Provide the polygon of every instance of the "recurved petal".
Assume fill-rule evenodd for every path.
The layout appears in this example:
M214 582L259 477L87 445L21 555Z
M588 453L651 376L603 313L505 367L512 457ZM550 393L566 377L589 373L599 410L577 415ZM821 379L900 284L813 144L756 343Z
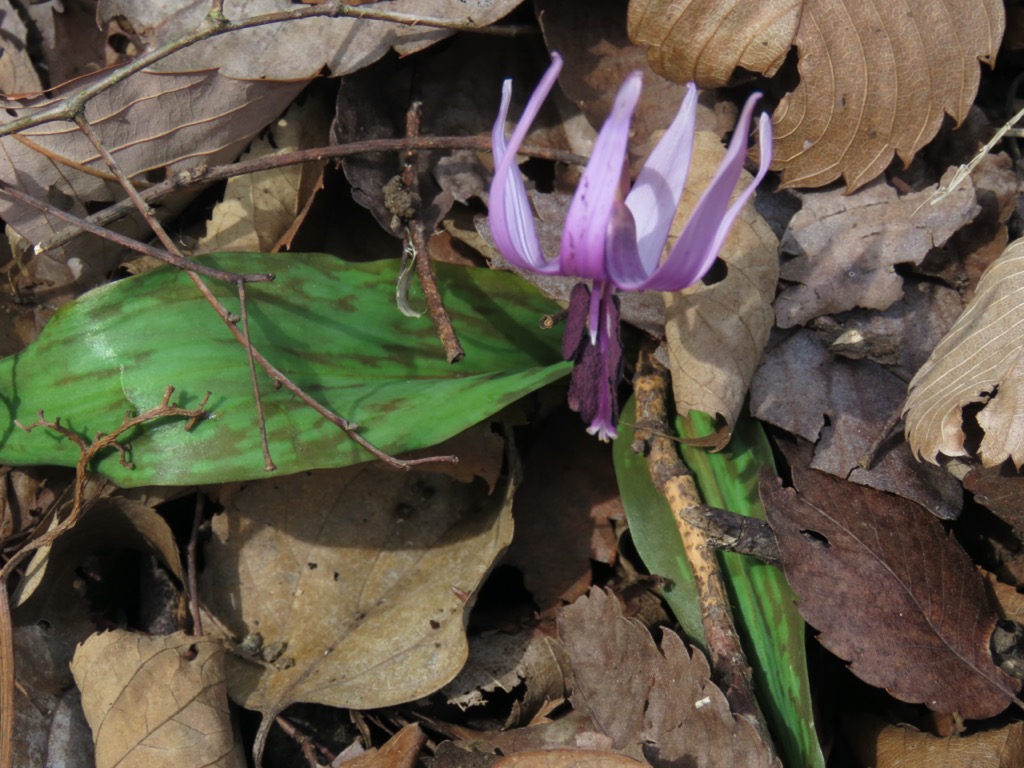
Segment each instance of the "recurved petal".
M552 63L529 100L522 116L509 139L505 138L505 127L511 96L512 81L505 80L499 114L492 130L492 146L495 162L495 172L490 189L489 212L489 224L494 241L504 258L516 266L546 274L557 274L560 270L557 258L550 262L545 260L537 237L528 196L515 156L547 96L553 87L562 65L561 57L553 53Z
M559 255L562 274L599 280L606 278L605 257L605 245L612 208L620 193L620 183L624 168L631 118L640 95L642 76L638 71L629 75L619 91L610 114L603 125L595 142L590 160L583 174L568 211Z
M729 203L742 170L747 152L747 141L753 110L761 94L754 94L747 100L724 159L711 183L698 202L690 219L663 263L649 278L638 285L629 286L629 290L648 290L675 291L688 287L704 276L713 263L734 221L767 172L770 164L772 135L770 117L762 116L759 124L761 153L759 170L753 181L731 205Z
M674 120L647 159L631 191L625 201L635 220L639 258L647 275L653 273L659 263L675 213L681 199L690 165L693 146L697 107L697 88L689 83L686 95Z

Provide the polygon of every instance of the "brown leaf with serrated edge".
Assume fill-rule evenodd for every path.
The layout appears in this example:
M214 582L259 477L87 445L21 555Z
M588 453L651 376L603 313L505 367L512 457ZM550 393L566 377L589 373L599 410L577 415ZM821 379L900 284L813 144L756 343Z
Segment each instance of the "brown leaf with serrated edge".
M692 410L725 417L728 428L720 433L717 448L723 447L728 441L773 325L774 317L772 305L779 273L778 242L771 230L752 205L747 205L734 223L719 256L728 271L724 279L711 285L701 283L681 292L665 294L666 312L665 328L676 407L682 413ZM725 151L718 137L708 131L695 134L693 159L683 199L673 223L672 234L677 234L685 225L694 206L716 171ZM744 171L738 188L744 189L753 178Z
M983 0L965 3L960 0L908 0L898 3L873 0L804 0L794 44L799 50L800 85L780 103L774 115L775 133L773 169L783 171L783 187L819 187L843 176L851 192L882 173L896 153L905 164L934 137L947 113L958 123L964 119L973 102L979 82L979 60L992 64L1004 29L1003 3L999 0Z
M982 406L973 417L984 433L976 453L985 467L993 467L1010 458L1018 469L1024 464L1024 341L1024 240L1017 240L986 270L979 282L973 299L910 383L905 410L907 439L914 451L924 460L937 463L939 454L949 457L969 456L970 452L965 444L964 409L975 404Z
M615 749L629 756L654 755L653 765L686 765L694 768L779 766L776 760L748 720L734 717L723 693L711 681L707 660L699 650L690 651L676 633L664 630L660 650L649 631L636 621L624 618L618 599L603 590L596 589L560 611L558 618L558 632L570 657L574 675L574 689L570 700L576 710L590 714L601 732L610 738Z
M935 712L957 712L967 719L982 719L1001 713L1015 699L1021 683L1002 672L992 660L988 644L998 615L970 558L927 511L913 502L794 465L791 470L797 490L782 487L780 481L763 472L759 490L779 545L786 577L798 596L800 613L818 631L821 644L849 663L851 671L867 683L883 688L900 700L925 704Z
M772 77L782 64L788 52L798 25L802 0L763 0L756 2L740 0L630 0L628 11L629 36L637 43L649 45L648 56L652 69L675 82L694 82L705 89L728 85L737 67Z
M120 629L92 636L78 648L71 667L82 696L82 706L94 735L97 768L144 766L151 768L204 765L213 768L241 768L245 763L240 740L233 731L224 675L224 650L221 641L207 637L194 637L181 632L166 636L145 636Z

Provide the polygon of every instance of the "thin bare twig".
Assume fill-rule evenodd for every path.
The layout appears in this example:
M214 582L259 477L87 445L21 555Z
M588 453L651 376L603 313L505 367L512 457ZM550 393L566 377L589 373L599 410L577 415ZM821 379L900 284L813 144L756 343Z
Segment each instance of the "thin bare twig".
M336 755L312 736L306 734L281 714L275 718L275 723L281 728L283 732L295 741L299 746L308 764L313 768L319 768L320 764L315 753L319 752L330 764L336 759Z
M190 610L192 617L192 634L197 637L203 636L202 620L199 601L197 559L198 551L198 537L205 511L205 496L201 491L197 494L192 527L186 553L186 575Z
M108 74L68 95L52 106L35 111L30 115L0 125L0 137L12 134L53 121L72 121L92 98L161 60L200 41L240 30L301 19L321 17L332 18L346 17L365 20L387 21L408 26L419 26L500 35L517 35L523 32L523 27L480 27L471 20L461 22L420 16L413 14L375 10L373 6L353 6L334 0L327 0L315 5L308 5L288 11L267 14L236 21L226 20L222 15L210 14L196 31L181 36L113 70Z
M448 363L453 364L463 359L465 354L439 291L430 258L423 218L423 208L420 194L416 151L411 149L405 152L403 163L402 183L419 203L414 218L406 223L407 238L411 244L414 262L429 313L444 348ZM407 113L406 138L415 139L419 134L422 103L414 100Z
M264 412L259 383L256 371L249 326L245 282L238 281L237 287L240 303L242 331L246 350L252 388L254 393L257 412L257 421L265 463L265 470L269 472L276 471L277 468L272 459L270 452Z
M250 160L210 167L203 165L181 172L138 193L148 205L177 191L242 175L309 162L317 162L327 159L336 159L357 154L382 151L468 149L490 153L491 143L490 137L476 136L472 137L426 137L366 140L337 146L316 148L266 156ZM528 145L519 148L519 154L539 159L584 166L589 158L566 151ZM135 209L133 202L127 199L111 205L88 217L87 221L94 225L107 225L123 217ZM38 243L33 250L37 254L62 246L82 233L72 228L67 228ZM60 217L79 227L80 218ZM102 235L98 227L91 227L87 231Z

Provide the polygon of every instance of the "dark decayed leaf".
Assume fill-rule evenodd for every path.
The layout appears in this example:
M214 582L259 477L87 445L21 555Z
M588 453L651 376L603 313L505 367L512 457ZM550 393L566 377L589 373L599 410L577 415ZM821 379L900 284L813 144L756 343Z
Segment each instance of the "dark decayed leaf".
M988 718L1004 710L1015 698L1021 684L994 666L988 643L997 618L979 575L964 552L925 509L905 499L834 478L828 474L793 466L794 489L784 488L768 474L762 474L761 494L782 555L787 578L800 598L799 606L805 619L821 633L819 639L825 647L850 663L850 669L864 681L883 688L901 700L923 704L939 712L957 712L967 719Z
M432 445L478 422L523 395L568 373L568 364L560 362L559 339L540 330L536 319L553 307L513 275L438 265L438 282L467 355L456 367L447 364L429 318L405 318L394 307L395 265L389 261L354 265L323 254L223 254L203 261L236 272L275 272L277 281L248 288L251 333L254 344L271 361L320 402L361 425L361 434L380 448L396 453ZM26 434L13 423L31 424L40 410L87 438L118 427L126 410L144 411L158 404L166 386L176 386L175 398L183 407L195 407L208 390L211 416L186 433L180 420L146 425L131 437L134 471L120 465L116 451L100 457L95 468L121 485L211 483L265 476L246 355L183 273L162 269L101 288L62 308L34 344L20 354L0 362L0 462L74 466L80 452L70 441L44 428ZM357 463L371 458L340 431L260 373L271 453L281 473ZM215 283L211 288L233 312L240 311L233 287Z

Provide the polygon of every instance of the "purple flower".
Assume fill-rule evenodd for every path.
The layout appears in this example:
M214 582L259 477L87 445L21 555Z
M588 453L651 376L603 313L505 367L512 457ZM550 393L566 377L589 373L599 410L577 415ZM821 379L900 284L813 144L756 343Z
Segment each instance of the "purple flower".
M765 114L759 119L760 167L754 181L729 205L747 154L746 144L757 93L749 98L741 114L725 158L684 229L663 260L669 230L682 195L692 154L697 102L697 90L691 83L676 118L653 150L630 190L627 150L631 119L643 84L640 71L630 74L620 89L610 113L595 142L591 156L568 210L559 254L548 261L541 251L526 190L515 156L543 102L552 89L563 63L556 53L510 138L506 139L505 126L511 95L511 80L504 82L500 111L492 132L495 172L490 191L490 229L498 249L510 264L539 273L577 277L591 282L591 288L580 282L572 290L563 347L564 358L575 362L569 393L569 404L590 424L589 431L604 440L615 437L618 414L617 389L623 372L617 290L678 291L699 281L712 265L736 217L766 173L771 160L771 119Z

